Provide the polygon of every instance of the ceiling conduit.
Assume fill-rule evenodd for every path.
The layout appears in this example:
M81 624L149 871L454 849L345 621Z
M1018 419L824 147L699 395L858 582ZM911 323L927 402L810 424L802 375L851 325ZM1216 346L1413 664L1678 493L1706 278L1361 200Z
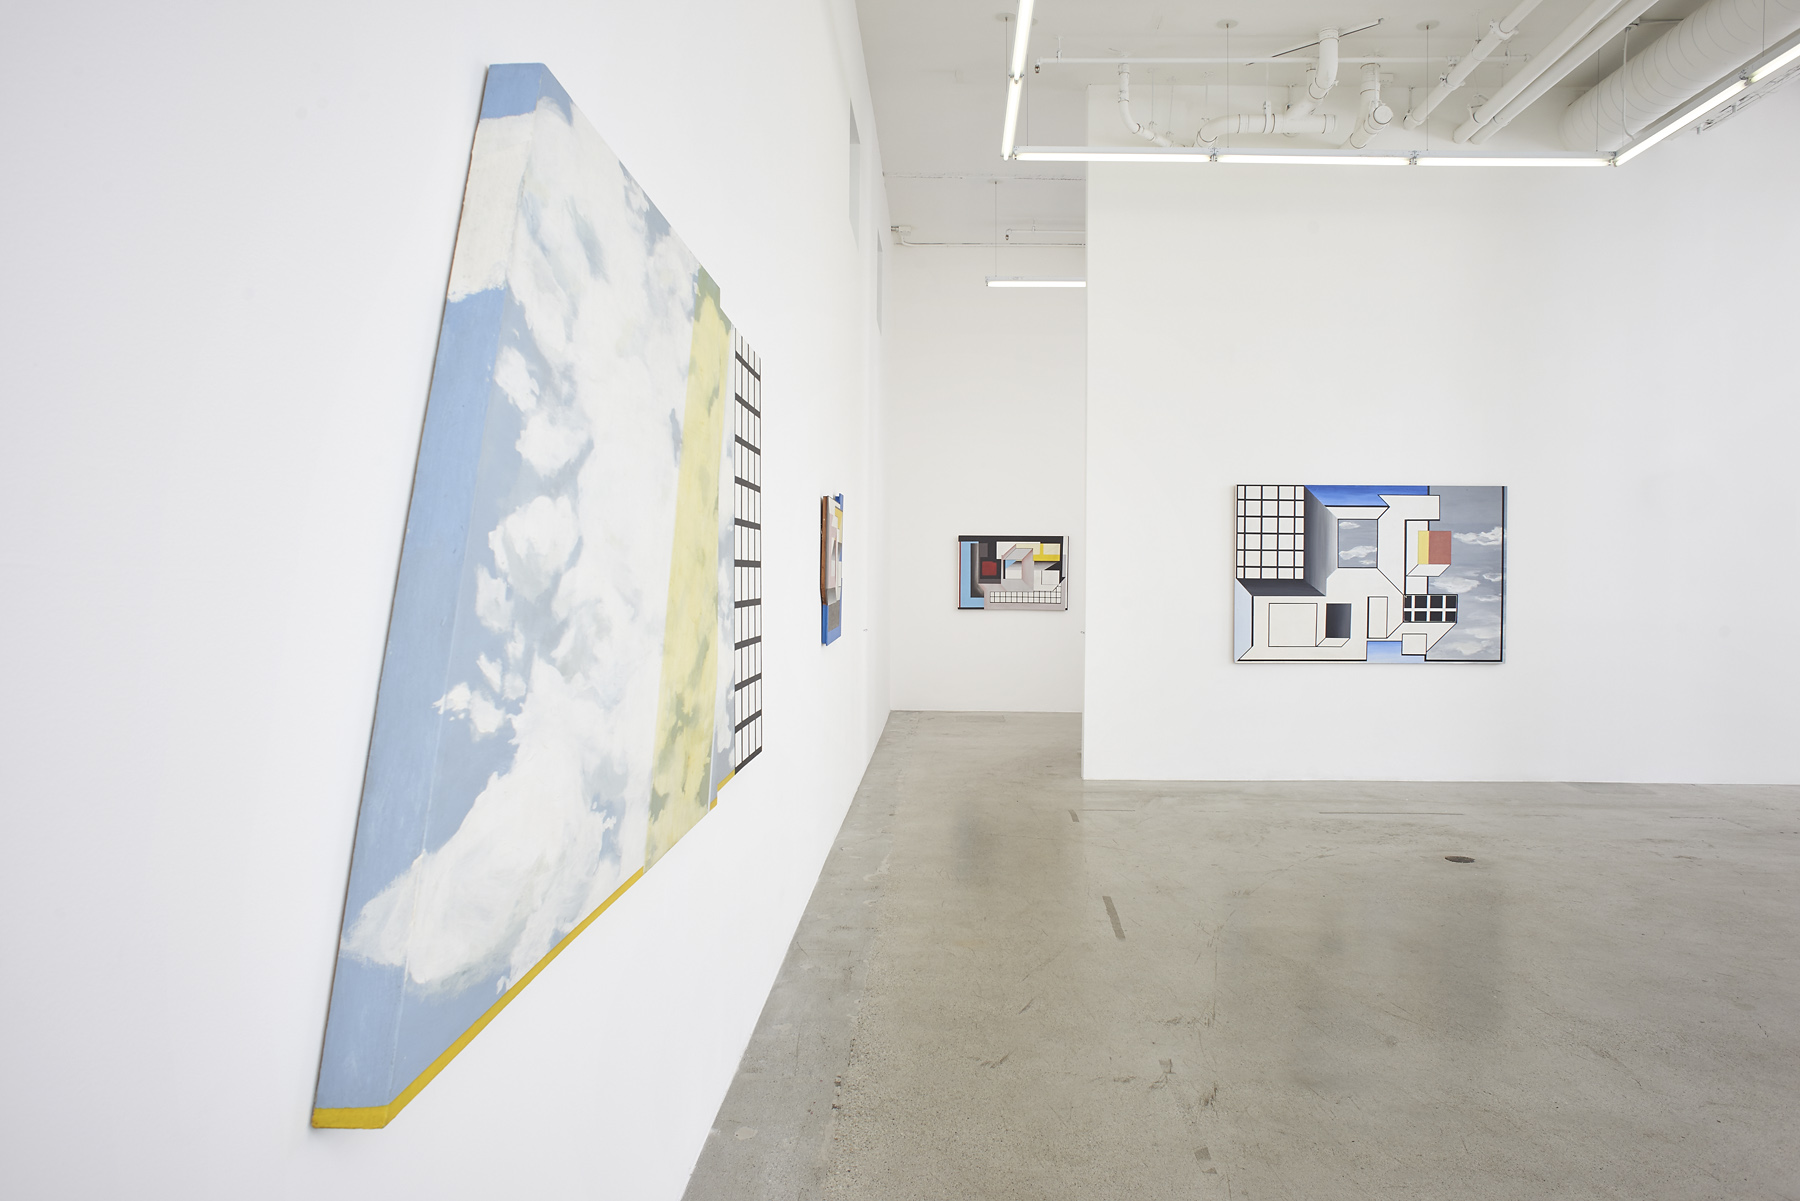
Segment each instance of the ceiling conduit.
M1130 78L1128 63L1120 63L1118 69L1119 83L1118 104L1125 127L1132 134L1161 147L1169 147L1174 144L1168 136L1157 131L1153 122L1137 123L1131 114L1129 90ZM1151 96L1154 100L1154 89Z
M1501 20L1490 24L1488 33L1479 40L1467 56L1455 64L1448 74L1426 97L1422 103L1414 107L1404 118L1405 128L1417 129L1434 109L1463 84L1469 74L1496 50L1512 37L1518 26L1541 0L1522 0L1515 9Z
M1210 145L1226 134L1300 134L1329 135L1336 131L1336 115L1314 111L1337 84L1339 64L1339 30L1327 27L1319 33L1319 53L1316 67L1310 68L1304 96L1290 103L1284 112L1276 114L1271 104L1265 102L1261 113L1228 115L1204 122L1197 136L1195 146Z
M1636 134L1754 55L1800 28L1800 0L1709 0L1641 55L1625 64L1578 99L1565 113L1561 126L1562 139L1569 147L1607 151L1621 148Z
M1495 114L1493 118L1473 134L1470 140L1475 143L1483 143L1576 69L1585 64L1608 43L1622 32L1659 0L1629 0L1603 23L1595 29L1566 55L1536 78L1527 88Z
M1465 143L1483 126L1487 124L1540 76L1557 63L1571 48L1619 7L1619 0L1593 0L1574 21L1557 35L1536 58L1511 76L1491 99L1471 111L1470 117L1455 131L1454 138L1457 143Z
M1362 105L1360 118L1348 141L1353 148L1364 149L1372 137L1386 128L1393 119L1392 109L1381 100L1381 70L1378 64L1365 64L1362 69L1362 80L1361 93Z

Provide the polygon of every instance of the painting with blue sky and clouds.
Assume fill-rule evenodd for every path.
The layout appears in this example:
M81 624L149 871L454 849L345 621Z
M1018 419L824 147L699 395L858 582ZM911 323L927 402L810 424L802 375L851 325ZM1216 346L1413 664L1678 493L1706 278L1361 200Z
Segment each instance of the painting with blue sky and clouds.
M313 1116L315 1126L383 1126L571 939L707 812L734 769L734 427L742 356L712 280L543 65L490 67L475 137L383 662Z

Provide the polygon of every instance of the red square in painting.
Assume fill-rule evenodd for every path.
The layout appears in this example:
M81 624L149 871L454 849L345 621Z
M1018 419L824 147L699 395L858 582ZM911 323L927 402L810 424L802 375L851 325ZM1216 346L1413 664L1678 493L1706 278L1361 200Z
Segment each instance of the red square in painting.
M1429 532L1429 563L1435 565L1452 563L1452 532L1446 530L1442 531L1434 530Z
M998 564L993 561L982 561L980 569L982 577L997 577L998 573Z

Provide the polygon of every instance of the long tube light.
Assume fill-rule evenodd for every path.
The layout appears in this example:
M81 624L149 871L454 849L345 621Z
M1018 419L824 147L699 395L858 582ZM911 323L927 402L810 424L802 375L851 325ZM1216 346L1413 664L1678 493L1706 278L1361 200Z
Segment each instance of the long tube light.
M1013 158L1026 59L1035 0L1019 0L1017 19L1018 27L1016 32L1008 78L1008 87L1001 152L1003 159Z
M1728 85L1711 93L1707 98L1683 112L1681 116L1664 124L1649 136L1618 153L1615 160L1616 164L1621 166L1671 135L1687 127L1706 113L1747 88L1748 80L1740 77Z
M1503 154L1410 152L1406 153L1345 153L1336 151L1235 149L1229 151L1204 148L1019 147L1015 156L1019 161L1050 162L1136 162L1305 165L1312 166L1463 166L1592 167L1612 165L1612 156L1575 154L1507 155Z
M1406 155L1352 155L1332 154L1312 155L1289 152L1270 154L1250 154L1239 152L1219 152L1213 160L1223 164L1244 164L1248 163L1294 165L1371 166L1411 166L1413 161Z
M1086 280L1075 278L1044 278L998 277L991 276L986 278L986 285L991 288L1086 288Z
M1552 156L1448 155L1421 155L1417 158L1417 165L1431 167L1603 167L1612 165L1612 157L1580 155L1556 157Z
M1754 71L1749 77L1749 83L1754 84L1784 68L1800 57L1800 41L1774 59Z

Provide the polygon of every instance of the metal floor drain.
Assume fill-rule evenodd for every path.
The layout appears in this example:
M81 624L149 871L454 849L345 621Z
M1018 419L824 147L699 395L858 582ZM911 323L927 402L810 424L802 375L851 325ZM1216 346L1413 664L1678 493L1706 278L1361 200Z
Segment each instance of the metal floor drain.
M1471 863L1475 861L1472 857L1460 855L1449 855L1444 857L1448 862L1459 863Z

